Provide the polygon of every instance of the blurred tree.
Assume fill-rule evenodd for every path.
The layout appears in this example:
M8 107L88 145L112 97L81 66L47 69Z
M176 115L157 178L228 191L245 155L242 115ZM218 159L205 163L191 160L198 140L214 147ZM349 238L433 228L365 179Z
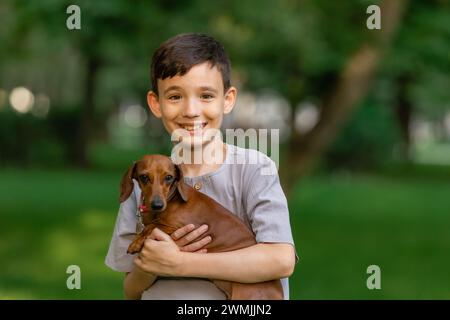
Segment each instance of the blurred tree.
M404 20L393 44L382 63L376 80L365 102L361 104L361 109L347 124L326 154L327 161L332 165L360 167L388 161L394 158L404 162L413 160L412 124L417 118L429 121L437 126L442 123L450 107L449 79L450 63L448 56L450 49L450 3L446 1L428 1L426 2L413 2L406 9Z
M404 160L410 160L411 154L411 121L417 116L437 122L442 120L450 108L450 94L449 90L450 82L448 75L450 71L450 5L449 1L429 1L425 2L416 2L408 8L403 27L400 31L398 38L386 60L379 79L389 79L394 90L390 90L395 96L394 107L396 111L398 125L402 132L401 153Z
M447 107L442 101L448 101L448 79L442 66L448 67L449 22L448 1L436 0L424 3L414 2L407 6L405 1L379 1L337 2L325 0L306 0L212 1L196 0L189 2L167 1L137 1L129 2L122 0L78 1L81 11L81 30L69 31L66 27L66 7L72 3L52 0L26 1L3 1L0 8L6 27L1 30L0 67L12 65L0 77L18 79L16 68L22 77L41 86L48 86L56 106L74 106L81 114L72 118L76 125L76 137L67 135L65 139L72 139L73 160L80 165L88 165L87 144L105 125L105 119L112 109L129 97L138 97L145 106L145 92L149 87L149 62L152 52L163 41L180 32L202 32L209 33L223 42L232 60L234 76L246 90L257 91L267 88L274 89L289 100L292 115L297 105L304 100L318 101L321 108L320 121L312 131L305 135L294 132L288 143L288 154L283 158L290 163L281 166L283 178L286 185L290 185L314 163L330 146L346 123L350 125L342 134L352 133L368 140L355 140L355 146L373 142L373 137L360 131L365 129L364 123L356 124L358 118L370 123L370 115L389 121L388 113L375 111L375 105L386 103L393 106L397 115L397 124L403 133L406 155L408 148L410 120L415 111L439 119ZM372 4L381 4L382 30L366 30L366 7ZM406 6L406 15L392 48L388 49ZM355 149L343 148L337 142L338 153L348 157L355 153ZM379 147L377 154L381 154L395 137L390 134ZM354 109L367 104L360 112L352 118ZM375 89L369 90L376 74ZM295 116L289 126L294 128ZM382 93L376 92L377 88L384 88Z
M374 31L368 39L362 42L354 53L350 55L338 77L336 83L328 96L322 101L321 114L318 124L304 137L294 133L289 145L293 146L287 150L291 151L286 158L291 165L289 175L285 175L286 188L288 192L293 183L298 179L300 175L305 173L332 142L339 130L347 120L353 110L367 94L383 54L390 44L401 19L402 14L407 1L384 1L380 4L382 16L382 30Z
M380 62L394 35L407 1L385 1L381 3L382 19L382 31L370 31L366 29L366 8L373 2L363 1L358 3L321 1L275 1L241 2L230 2L228 9L212 22L212 29L221 36L231 53L235 68L245 87L251 90L256 90L267 87L275 88L289 100L294 115L297 104L305 99L321 101L320 120L314 129L304 136L294 131L289 140L286 154L284 158L287 163L281 166L281 174L286 190L303 174L308 170L330 145L341 128L348 120L353 110L367 94ZM295 117L292 116L291 128L295 127Z

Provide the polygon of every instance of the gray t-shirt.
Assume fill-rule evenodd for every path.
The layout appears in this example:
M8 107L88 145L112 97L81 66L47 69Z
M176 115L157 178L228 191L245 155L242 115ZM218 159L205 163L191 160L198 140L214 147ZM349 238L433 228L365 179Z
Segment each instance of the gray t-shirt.
M280 184L275 164L269 157L258 151L250 149L244 149L227 143L226 159L219 169L211 173L195 177L184 177L184 181L191 186L197 185L200 191L212 198L239 217L248 226L253 230L257 242L280 243L288 243L294 245L291 231L287 201ZM127 200L121 203L108 253L105 262L107 266L116 271L125 272L130 272L134 269L133 261L135 256L126 253L128 247L136 235L137 216L137 199L140 199L140 190L138 183L134 180L134 191ZM211 299L225 299L225 295L209 280L196 278L176 278L158 277L155 283L142 294L142 299L181 299L185 300L194 299L206 300ZM289 293L288 278L281 279L283 287L285 299L289 299Z

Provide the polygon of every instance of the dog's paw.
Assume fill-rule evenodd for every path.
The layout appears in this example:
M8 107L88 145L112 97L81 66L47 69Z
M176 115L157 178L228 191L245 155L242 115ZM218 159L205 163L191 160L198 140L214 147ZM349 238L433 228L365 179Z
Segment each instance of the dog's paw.
M141 251L141 247L140 245L135 243L131 243L129 247L128 248L127 253L130 254L135 254L140 252Z

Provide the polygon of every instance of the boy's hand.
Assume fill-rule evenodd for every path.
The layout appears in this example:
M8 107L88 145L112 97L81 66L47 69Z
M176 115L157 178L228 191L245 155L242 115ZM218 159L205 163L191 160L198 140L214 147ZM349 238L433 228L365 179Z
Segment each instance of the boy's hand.
M197 241L194 241L197 239L208 230L208 225L203 225L197 228L192 224L190 224L178 229L171 234L171 237L179 247L181 251L189 252L193 252L206 253L208 249L201 249L205 246L212 241L210 236L205 237Z
M150 235L146 239L143 247L140 253L136 257L134 261L135 265L143 271L149 273L156 275L171 276L176 276L180 274L183 265L182 256L184 254L169 235L157 228L154 228Z

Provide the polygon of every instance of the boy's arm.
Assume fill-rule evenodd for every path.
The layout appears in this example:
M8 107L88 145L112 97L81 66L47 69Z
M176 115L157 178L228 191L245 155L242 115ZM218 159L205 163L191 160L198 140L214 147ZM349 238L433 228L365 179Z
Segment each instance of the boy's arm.
M147 272L170 276L195 277L226 280L247 283L253 283L288 277L292 274L295 263L295 252L292 244L278 243L260 243L250 247L233 251L221 253L195 254L181 251L170 236L156 228L146 241L141 254L135 259L135 263L138 267Z
M143 292L153 284L157 277L156 275L142 271L142 270L136 267L132 272L126 274L124 281L124 291L125 299L130 300L136 300L140 299Z
M219 279L244 283L254 283L289 277L293 272L295 264L295 254L292 245L281 243L260 243L253 246L238 250L221 253L212 253L200 255L195 255L187 254L183 255L184 266L180 271L182 276L191 277L198 277L214 279Z

